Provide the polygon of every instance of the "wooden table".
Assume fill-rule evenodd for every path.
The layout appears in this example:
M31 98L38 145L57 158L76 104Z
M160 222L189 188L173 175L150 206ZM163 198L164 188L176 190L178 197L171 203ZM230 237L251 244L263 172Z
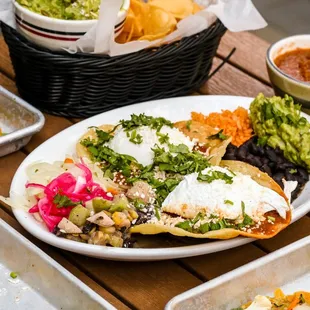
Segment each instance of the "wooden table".
M32 241L90 287L119 309L163 309L164 305L173 297L200 284L247 263L306 236L310 234L310 218L305 216L274 238L266 241L259 241L237 248L213 254L191 258L161 262L139 263L112 262L85 257L70 253L44 244L28 234L17 222L7 206L1 204L0 217ZM269 44L248 32L235 34L227 32L222 41L217 56L214 61L215 68L234 46L238 49L230 60L197 94L256 96L260 91L267 95L272 95L273 91L270 85L265 66L265 53ZM61 118L45 114L46 123L42 131L34 137L26 147L20 151L0 159L0 195L7 196L9 192L10 183L17 168L27 155L40 144L62 130L70 126L79 120ZM12 92L17 93L14 80L14 74L4 40L0 38L0 84Z

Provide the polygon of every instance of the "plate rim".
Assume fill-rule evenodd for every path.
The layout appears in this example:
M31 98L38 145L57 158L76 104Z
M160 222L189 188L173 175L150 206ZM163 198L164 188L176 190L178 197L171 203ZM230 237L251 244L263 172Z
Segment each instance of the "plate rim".
M151 261L173 259L189 257L214 253L244 245L252 242L257 239L251 238L240 237L224 240L218 240L201 244L176 247L162 248L117 248L86 244L58 237L45 230L42 237L42 228L39 223L36 227L29 226L28 214L25 210L12 208L13 213L20 225L31 234L40 240L50 245L72 252L98 258L111 260L128 261ZM146 106L151 105L158 106L162 103L174 104L172 103L179 100L186 102L193 100L197 100L205 101L204 104L208 104L207 101L222 100L227 101L231 98L234 102L238 98L241 107L248 104L255 99L251 97L224 95L201 95L199 96L187 96L148 101L107 111L86 119L63 130L46 140L36 148L25 158L16 171L12 180L10 188L10 197L16 183L21 170L25 168L26 163L42 149L52 140L73 130L76 128L81 127L95 119L99 119L103 115L111 113L114 114L121 110L122 111L138 107L142 109ZM291 224L310 211L310 202L307 206L301 205L293 212ZM310 116L302 112L302 113L310 122Z

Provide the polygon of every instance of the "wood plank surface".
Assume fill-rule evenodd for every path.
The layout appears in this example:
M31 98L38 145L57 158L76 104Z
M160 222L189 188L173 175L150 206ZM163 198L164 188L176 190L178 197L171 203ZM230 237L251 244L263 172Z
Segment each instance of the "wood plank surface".
M200 94L225 95L229 95L244 96L255 97L261 92L268 96L272 96L274 93L272 88L253 78L236 68L229 64L225 64L200 90ZM220 58L215 58L213 64L213 69L217 67L221 62Z
M228 31L223 37L217 53L220 57L225 58L235 46L236 47L236 51L229 61L232 64L236 67L249 74L257 78L265 83L270 83L265 63L266 55L267 50L270 44L262 39L251 33L247 32L233 33Z
M66 252L44 244L28 234L23 229L12 216L10 208L1 203L0 218L2 218L41 248L84 282L119 309L163 309L164 305L174 296L215 277L238 267L305 236L310 234L310 217L304 217L273 239L260 241L229 250L208 255L171 261L143 263L116 262L100 260ZM256 96L260 91L267 95L273 95L273 90L268 84L268 77L265 67L265 55L268 44L251 33L226 33L218 51L218 56L214 60L213 69L220 64L222 60L234 46L238 49L227 64L205 85L200 90L201 94L223 95ZM46 123L42 131L33 137L31 141L23 150L0 159L0 195L7 196L12 178L16 170L27 154L49 138L76 122L80 119L66 119L45 114ZM18 93L13 79L14 74L3 39L0 37L0 84L14 93Z

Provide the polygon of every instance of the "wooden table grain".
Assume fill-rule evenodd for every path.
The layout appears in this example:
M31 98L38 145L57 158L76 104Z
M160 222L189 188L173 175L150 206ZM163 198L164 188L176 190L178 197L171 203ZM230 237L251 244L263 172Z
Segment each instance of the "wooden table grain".
M81 280L118 309L163 309L166 303L174 296L267 254L308 235L310 231L310 218L306 216L290 226L273 239L260 241L222 252L190 258L160 262L135 263L106 261L81 256L64 251L45 244L28 234L17 222L8 206L0 204L0 217L42 249ZM265 55L268 47L268 43L248 32L238 34L227 32L223 38L213 65L213 69L225 58L232 48L236 47L236 51L226 65L194 95L227 95L254 96L261 92L267 95L273 95L273 91L270 86L265 64ZM57 133L79 121L75 119L68 119L45 114L46 123L42 131L33 137L29 144L21 150L10 155L0 158L0 195L7 196L12 178L17 168L27 155L39 145ZM17 94L14 78L14 72L11 65L7 48L2 38L0 38L0 85Z

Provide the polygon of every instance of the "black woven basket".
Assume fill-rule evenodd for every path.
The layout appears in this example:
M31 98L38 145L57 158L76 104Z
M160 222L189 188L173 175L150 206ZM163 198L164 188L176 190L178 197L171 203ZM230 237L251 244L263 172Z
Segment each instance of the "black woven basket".
M218 19L213 25L198 34L158 48L148 49L127 55L114 57L79 54L71 55L65 52L54 52L34 45L12 28L2 23L2 29L5 40L9 48L12 62L16 76L16 82L20 95L27 101L43 111L57 115L73 117L86 117L118 107L144 101L186 95L200 88L208 79L213 59L221 39L226 29Z

